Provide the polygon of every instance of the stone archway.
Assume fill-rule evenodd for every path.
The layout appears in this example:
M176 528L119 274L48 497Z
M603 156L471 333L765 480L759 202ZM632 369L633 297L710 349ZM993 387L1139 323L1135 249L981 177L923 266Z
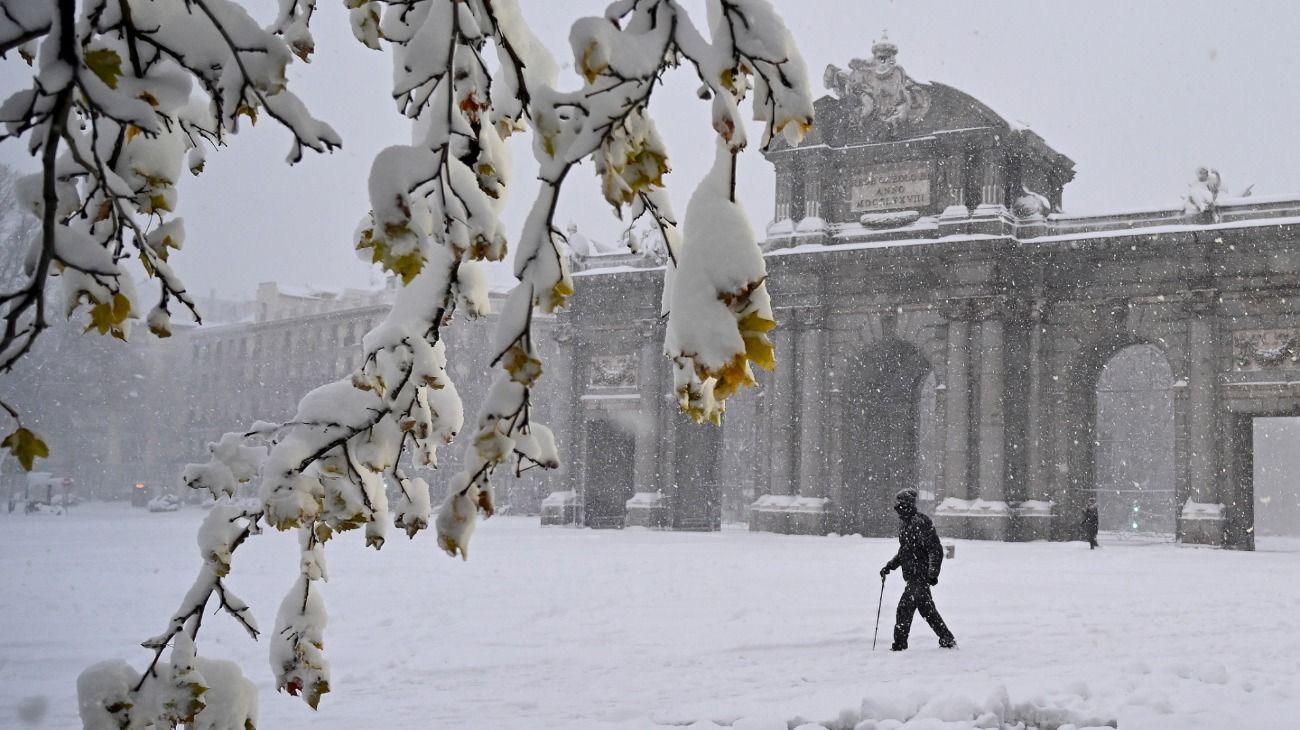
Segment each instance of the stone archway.
M584 523L591 528L623 528L626 511L626 502L634 494L634 460L636 445L635 436L610 419L594 418L585 424L586 472L584 495Z
M900 488L920 488L921 393L932 371L929 361L912 345L897 339L888 339L877 343L868 350L850 359L843 392L842 427L843 481L838 508L839 531L844 534L856 533L871 536L888 536L896 533L897 519L891 510L894 495Z
M1173 536L1176 532L1175 465L1175 439L1172 371L1162 352L1152 345L1137 344L1118 350L1102 367L1096 388L1094 480L1102 529L1124 532L1151 533Z
M1089 497L1097 497L1102 529L1172 535L1176 532L1174 376L1169 361L1161 347L1127 336L1114 336L1094 344L1084 352L1071 371L1068 413L1075 416L1067 425L1068 440L1069 490L1061 513L1067 526L1066 533L1078 538L1082 510Z

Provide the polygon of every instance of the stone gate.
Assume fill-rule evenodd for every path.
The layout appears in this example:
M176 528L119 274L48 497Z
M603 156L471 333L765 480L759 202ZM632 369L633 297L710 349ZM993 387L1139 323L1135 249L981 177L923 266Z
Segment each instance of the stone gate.
M722 429L692 425L676 409L658 309L664 263L651 246L637 254L575 247L578 291L558 323L571 378L565 385L568 479L590 526L652 525L680 529L718 529L724 498L745 502L752 528L782 532L892 534L892 493L904 486L919 487L945 536L1008 540L1077 538L1082 506L1095 489L1097 385L1106 362L1133 344L1155 347L1172 376L1173 521L1180 541L1253 549L1252 418L1300 413L1300 199L1231 198L1203 179L1184 208L1072 217L1058 212L1074 164L1030 131L1016 127L970 96L948 86L913 82L894 61L898 49L886 42L873 46L873 58L825 72L832 95L817 100L817 128L796 148L775 143L767 156L776 168L776 216L764 245L778 327L773 333L779 366L755 390L732 398Z

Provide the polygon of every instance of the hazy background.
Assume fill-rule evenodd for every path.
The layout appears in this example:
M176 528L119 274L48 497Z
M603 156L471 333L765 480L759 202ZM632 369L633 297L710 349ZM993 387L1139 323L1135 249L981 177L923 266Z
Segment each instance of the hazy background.
M1065 189L1065 211L1079 213L1175 206L1198 164L1218 168L1232 194L1253 183L1257 194L1300 193L1300 142L1294 130L1300 114L1300 46L1295 41L1300 5L1286 0L1237 4L1218 2L1120 2L1052 3L1012 0L969 2L829 2L777 0L807 62L810 79L820 96L823 67L866 55L883 28L900 47L899 62L915 79L953 85L1034 131L1077 163L1078 178ZM318 50L312 63L292 66L295 87L317 115L333 124L344 138L344 150L328 156L310 154L294 169L282 163L289 146L286 132L265 121L236 138L230 148L210 156L205 174L182 182L180 212L188 222L187 248L174 261L196 294L249 298L259 280L322 287L365 286L376 275L351 252L351 232L367 208L365 191L370 159L382 147L407 140L408 128L389 99L390 71L387 57L352 40L342 2L323 2L315 20ZM673 173L667 178L680 215L711 154L707 104L694 99L694 72L682 67L656 95L652 110L672 152ZM558 221L577 223L587 236L610 241L624 226L600 199L589 164L570 176ZM606 3L583 0L520 0L526 16L577 85L569 61L567 30L576 17L601 13ZM773 214L771 168L755 150L743 157L741 194L760 233ZM505 217L516 232L534 193L532 154L522 139L514 145L516 186ZM24 81L25 66L13 58L0 65L0 91L7 93ZM19 143L0 144L0 161L33 166ZM272 0L254 0L249 4L262 21L274 15ZM704 20L700 3L688 2L700 23Z

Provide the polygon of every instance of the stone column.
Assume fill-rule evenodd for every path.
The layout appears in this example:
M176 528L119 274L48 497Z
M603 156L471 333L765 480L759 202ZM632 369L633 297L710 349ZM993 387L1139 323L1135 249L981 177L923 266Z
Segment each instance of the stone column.
M1203 313L1195 313L1189 323L1189 469L1192 500L1199 502L1217 502L1217 498L1214 420L1215 416L1215 368L1212 337L1213 329L1210 317Z
M1045 461L1044 422L1048 419L1043 394L1043 334L1047 316L1048 302L1039 299L1031 305L1029 312L1030 335L1029 339L1028 406L1026 437L1027 457L1027 488L1025 493L1029 499L1046 500L1051 498Z
M808 497L826 497L828 493L822 467L825 453L823 420L828 387L824 354L825 332L812 324L813 312L801 312L797 352L798 363L796 373L799 395L799 469L798 482L800 495Z
M946 496L966 500L971 497L969 490L970 400L970 387L969 368L970 328L968 308L959 304L949 307L945 314L948 320L945 408L944 480Z
M1200 503L1226 503L1220 485L1216 404L1216 367L1214 341L1215 291L1194 291L1185 305L1188 316L1188 395L1186 400L1188 436L1187 450L1190 500ZM1179 515L1179 538L1187 543L1222 544L1227 523L1224 519L1184 519Z
M986 501L1003 501L1005 497L1004 483L1006 470L1005 457L1005 428L1004 405L1005 364L1004 353L1004 322L995 314L980 323L981 350L979 392L979 496Z
M662 355L663 328L652 324L651 328L656 334L644 342L639 353L638 384L640 416L636 442L635 469L636 492L653 492L661 489L660 466L665 460L662 452L665 439L661 429L663 421L660 415L670 387L665 388L659 373L667 371L667 359Z
M826 490L822 496L830 497L837 509L843 505L844 476L842 458L826 458L831 454L843 456L847 449L856 448L850 437L846 442L844 431L844 376L848 369L847 361L838 347L832 347L830 343L831 337L827 332L825 346L828 351L825 361L830 365L826 380L827 388L822 416L822 433L825 444L823 458L823 478L826 484Z
M795 493L795 441L798 434L795 428L796 372L796 358L795 319L788 310L777 312L778 326L771 334L774 345L777 364L768 412L770 424L769 475L769 494L786 495Z
M969 481L971 433L970 410L971 395L970 364L970 308L965 300L951 302L942 310L947 322L946 376L943 397L942 466L940 471L945 499L965 500L971 498ZM941 534L947 537L967 537L969 533L968 519L959 511L951 514L941 501L935 512L936 526Z
M981 205L988 206L1005 206L1007 202L1004 195L1004 163L999 152L995 150L986 150L982 167L981 188Z
M988 509L971 518L971 536L975 538L1005 540L1010 534L1010 516L1005 504L1006 454L1005 385L1006 381L1003 301L991 301L980 314L979 337L981 352L979 365L978 454L978 496L989 504Z
M590 346L573 337L570 329L563 334L569 353L569 388L567 428L563 437L564 443L559 446L564 459L562 478L568 482L569 488L577 493L580 504L585 504L588 483L586 441L587 423L581 397L586 391L585 379L590 368ZM585 524L585 516L580 512L576 518L578 524ZM561 488L556 491L567 491Z

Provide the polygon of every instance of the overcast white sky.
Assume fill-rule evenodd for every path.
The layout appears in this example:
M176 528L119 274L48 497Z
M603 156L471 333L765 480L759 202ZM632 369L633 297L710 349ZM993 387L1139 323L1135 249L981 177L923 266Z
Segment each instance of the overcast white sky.
M900 47L899 63L918 81L940 81L972 94L1008 118L1028 126L1076 163L1078 175L1065 191L1065 210L1071 214L1175 205L1197 165L1217 167L1234 194L1253 182L1256 194L1300 193L1300 42L1300 4L1290 0L1231 3L1208 1L1046 3L1039 0L776 1L802 50L818 95L823 67L865 56L883 28ZM322 2L315 21L318 49L312 64L293 67L298 93L344 136L344 150L328 156L312 155L292 169L282 162L289 145L284 131L264 122L236 138L229 149L210 156L206 173L182 184L180 210L188 224L187 248L173 259L195 293L249 297L260 280L323 287L366 286L374 273L351 252L352 231L367 207L365 192L370 159L379 148L406 140L409 132L388 98L390 74L387 58L352 41L342 3ZM707 104L695 100L693 73L683 67L657 95L652 112L669 144L673 173L667 178L680 214L712 154ZM609 240L623 228L600 198L588 164L567 181L559 221L575 221L587 236ZM520 0L526 15L562 63L570 58L566 32L575 17L600 13L606 3L587 0ZM741 195L759 232L772 216L772 169L755 149L744 163ZM508 201L507 222L517 232L533 195L531 152L516 144L514 197ZM4 61L2 90L11 91L25 69ZM23 150L13 142L0 146L0 160L18 162ZM255 14L270 19L271 0L251 0Z

